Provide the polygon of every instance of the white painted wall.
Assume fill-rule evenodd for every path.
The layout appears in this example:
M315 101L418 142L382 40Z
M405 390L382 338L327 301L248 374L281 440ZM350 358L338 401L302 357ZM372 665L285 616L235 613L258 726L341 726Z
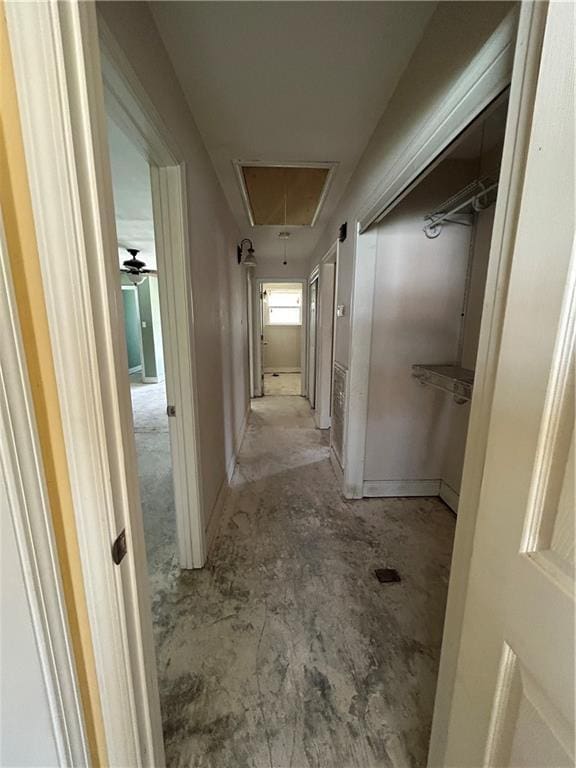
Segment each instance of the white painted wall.
M264 348L264 363L265 371L299 371L301 367L301 340L302 326L279 326L266 325L264 329L264 339L267 343Z
M443 475L445 458L459 407L449 396L430 387L423 386L411 376L412 365L419 363L441 364L456 362L462 322L461 318L471 234L471 228L460 226L446 226L437 239L427 239L422 230L424 216L476 175L477 164L464 161L446 161L434 172L377 227L377 257L369 387L365 466L365 481L441 479Z
M236 250L239 234L190 111L176 77L147 5L140 2L99 3L99 11L128 58L134 70L186 159L186 176L189 199L189 231L192 282L195 305L195 340L199 377L198 381L202 479L206 508L213 510L238 446L249 403L245 268L237 265Z
M0 478L1 550L0 573L1 588L0 593L0 765L12 768L19 766L44 767L59 765L47 694L28 601L23 573L3 479Z
M389 170L399 155L426 123L428 117L444 99L467 68L471 67L486 42L512 7L512 3L504 2L447 3L439 3L427 26L422 39L405 70L393 95L356 169L337 209L322 235L310 261L310 270L318 263L335 239L341 223L348 221L348 239L340 246L337 303L346 305L346 316L337 320L335 359L345 366L349 366L349 311L354 270L354 226L362 209L370 199L379 181Z
M271 278L275 279L282 278L307 279L309 272L308 268L309 262L307 258L299 256L297 257L291 257L289 245L286 260L288 264L284 265L284 256L263 256L256 252L257 266L254 271L254 276L258 278ZM283 247L279 246L279 250L283 251Z

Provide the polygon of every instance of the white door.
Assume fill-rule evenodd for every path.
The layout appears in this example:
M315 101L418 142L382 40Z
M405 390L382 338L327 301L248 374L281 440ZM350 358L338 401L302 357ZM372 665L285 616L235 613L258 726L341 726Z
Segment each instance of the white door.
M575 210L574 187L574 36L574 6L570 3L551 3L549 8L524 183L489 430L487 454L477 520L454 693L448 728L444 766L532 766L539 768L557 768L574 765L574 622L575 616L574 581L574 365L576 265L574 259Z
M308 359L308 397L311 407L315 409L316 403L316 371L317 367L316 363L317 353L317 316L318 282L318 276L310 283L309 298L309 322L308 326L309 330Z

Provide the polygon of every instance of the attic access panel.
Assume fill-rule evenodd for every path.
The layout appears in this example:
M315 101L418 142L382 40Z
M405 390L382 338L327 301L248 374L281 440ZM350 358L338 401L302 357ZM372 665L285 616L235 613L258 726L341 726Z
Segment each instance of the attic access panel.
M331 167L240 165L240 172L252 225L293 226L313 226L325 195Z

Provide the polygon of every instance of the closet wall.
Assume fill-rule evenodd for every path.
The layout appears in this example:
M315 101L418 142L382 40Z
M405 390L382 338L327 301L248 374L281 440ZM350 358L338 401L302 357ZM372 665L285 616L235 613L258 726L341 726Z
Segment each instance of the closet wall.
M456 403L451 395L421 383L412 376L412 365L459 363L474 370L477 348L492 227L494 207L477 214L473 226L446 224L437 238L428 239L423 232L424 216L434 210L440 203L483 174L489 173L497 179L501 148L498 144L481 157L456 157L445 160L390 214L379 225L377 231L377 259L370 370L364 492L368 496L441 494L455 508L460 486L470 405Z

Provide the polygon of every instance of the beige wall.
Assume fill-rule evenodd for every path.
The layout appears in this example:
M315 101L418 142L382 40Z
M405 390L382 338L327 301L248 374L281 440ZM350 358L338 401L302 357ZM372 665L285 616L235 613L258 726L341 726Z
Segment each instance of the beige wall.
M340 247L340 258L337 303L346 305L346 315L338 320L335 359L347 367L349 362L349 309L355 257L355 223L362 208L370 198L378 183L389 171L400 154L419 130L460 77L464 69L470 66L483 46L513 5L507 2L440 2L425 30L423 37L403 75L368 145L333 218L325 230L311 259L310 268L317 264L336 238L339 224L348 221L348 238Z
M264 339L267 343L264 348L264 363L265 371L299 371L301 367L301 342L302 326L275 326L267 325L264 329Z
M188 211L192 282L195 305L195 332L198 378L202 484L207 509L212 510L236 448L249 404L245 269L237 264L236 250L239 234L195 123L147 5L133 2L98 3L99 12L126 55L147 93L185 157L189 207Z

